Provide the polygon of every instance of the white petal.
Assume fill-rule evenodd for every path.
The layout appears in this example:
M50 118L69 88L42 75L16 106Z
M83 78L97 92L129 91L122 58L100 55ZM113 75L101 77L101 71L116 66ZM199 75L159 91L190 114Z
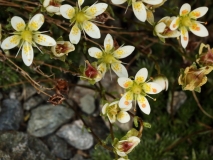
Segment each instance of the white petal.
M170 29L172 30L176 30L179 26L180 21L179 17L177 17L173 19L170 25Z
M119 77L117 81L118 83L121 87L126 89L132 86L133 82L131 79L124 77L120 77L120 79Z
M97 59L101 58L103 53L102 52L99 48L95 47L92 47L88 49L88 52L91 57L93 57Z
M109 51L113 48L114 44L114 43L111 35L109 34L107 34L104 40L104 48L107 53Z
M115 101L111 103L108 105L111 106L119 103L119 101Z
M71 30L69 35L69 39L71 43L76 44L80 41L81 35L81 30L76 26L78 25L74 25Z
M85 21L83 24L83 28L88 35L93 38L97 39L101 37L99 28L93 23L89 21Z
M159 76L155 78L154 78L153 82L159 84L162 88L162 90L166 90L167 91L169 84L168 83L168 79L164 76Z
M98 72L98 75L94 78L95 82L99 82L103 77L104 75L100 72Z
M129 122L130 118L130 115L125 111L120 111L117 115L117 120L121 123L125 123Z
M134 51L135 47L133 46L124 46L117 49L117 50L113 52L113 56L119 59L124 58L128 56Z
M96 16L101 14L105 11L108 6L108 4L104 3L98 3L91 6L92 7L87 8L85 12L86 12L87 15L92 16Z
M128 0L111 0L113 4L122 4L126 2Z
M27 42L26 41L23 45L22 50L22 56L23 62L24 62L26 66L30 66L32 64L34 56L34 54L33 50L32 45Z
M33 40L37 43L43 46L52 46L56 45L56 41L51 37L47 35L41 34L37 34L33 36Z
M35 31L39 30L39 28L43 25L44 21L44 16L41 14L37 14L33 16L28 25L28 26L31 31Z
M192 26L189 27L190 31L196 35L200 37L205 37L209 35L208 31L205 26L195 21L196 22L193 22Z
M49 6L45 9L50 13L55 13L60 12L60 8L58 7L53 6Z
M141 0L144 2L148 4L155 5L159 4L163 2L163 0Z
M181 44L183 48L186 48L187 44L188 46L189 37L187 29L184 27L182 27L181 30Z
M149 83L144 84L143 88L146 93L151 94L156 94L162 91L162 87L158 84L153 82L149 82Z
M12 16L11 23L12 27L17 31L21 31L25 29L26 25L24 21L21 17L15 16L13 18Z
M98 72L99 70L103 76L104 76L107 70L106 64L105 63L101 63L97 68Z
M107 114L107 115L109 119L110 123L112 123L116 122L116 115L108 113Z
M125 67L120 63L112 63L111 66L112 70L116 73L118 77L128 77L128 73Z
M195 19L199 18L203 16L207 13L208 9L208 7L200 7L196 9L195 9L190 13L190 17Z
M44 0L43 4L43 8L44 6L45 8L50 5L50 0Z
M150 114L151 110L148 100L143 96L142 95L138 95L137 100L137 104L138 102L139 107L141 110L143 112L148 115Z
M145 82L145 81L147 78L148 74L148 70L145 68L143 68L139 70L136 74L135 79L136 83L140 84L141 83Z
M15 47L20 43L21 37L18 35L14 35L9 37L4 40L3 41L1 45L1 47L3 50L10 49Z
M60 6L60 12L63 17L67 19L72 19L75 14L75 9L71 6L67 4Z
M102 108L102 114L106 115L104 114L106 114L106 110L109 104L107 102Z
M145 22L147 17L147 14L146 9L144 5L141 1L137 1L137 2L132 3L133 11L138 20L143 21L141 22Z
M182 16L187 14L191 11L191 7L190 4L186 3L181 6L179 14Z
M166 28L166 24L163 22L158 23L155 27L155 31L158 33L160 33L164 32L165 28Z
M80 8L81 6L84 2L84 0L78 0L78 4Z
M129 91L130 92L126 92L122 97L119 102L119 107L122 109L130 109L132 106L133 97L133 93Z

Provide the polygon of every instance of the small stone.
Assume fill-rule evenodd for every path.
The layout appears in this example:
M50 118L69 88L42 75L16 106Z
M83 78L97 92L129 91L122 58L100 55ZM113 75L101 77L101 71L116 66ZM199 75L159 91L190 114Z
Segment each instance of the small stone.
M88 94L84 96L80 99L80 104L82 111L88 114L92 114L95 110L95 100L94 96Z
M74 113L70 108L67 108L61 105L57 105L55 106L50 104L46 105L43 105L36 108L31 111L32 113L32 114L28 123L27 130L30 134L35 136L38 137L42 137L47 135L53 132L59 127L63 124L70 120L73 117Z
M23 106L25 110L32 110L30 109L34 108L39 105L44 101L39 95L34 95L36 96L31 97L27 100L24 102Z
M24 97L26 100L37 93L37 90L32 86L27 86L23 89L25 90L25 94L23 95L26 97Z
M75 121L74 123L62 126L57 132L56 134L60 137L65 139L69 144L78 149L83 150L89 149L92 146L94 142L93 137L83 126L82 122L80 121Z
M10 131L6 132L0 132L0 160L56 160L54 156L52 156L47 147L43 142L36 138L27 134L21 132L13 131Z
M67 159L71 158L72 154L71 150L68 148L68 144L62 139L55 135L52 135L48 137L47 142L47 143L51 150L51 153L58 157L62 159Z
M0 130L18 130L21 122L22 122L23 118L23 111L21 105L19 101L15 99L6 99L2 101L2 106L0 114Z

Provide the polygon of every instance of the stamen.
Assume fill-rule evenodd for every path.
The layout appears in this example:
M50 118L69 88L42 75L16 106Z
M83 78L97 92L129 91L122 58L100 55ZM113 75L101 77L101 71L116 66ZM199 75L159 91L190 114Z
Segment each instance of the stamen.
M41 50L36 44L35 42L32 42L35 47L43 54L44 54Z
M129 7L129 4L126 9L124 14L126 14L127 11Z
M19 48L19 49L15 57L16 58L18 54L24 43L24 41L23 41Z
M155 100L157 99L152 97L147 94L145 95L150 98L155 101L157 101Z

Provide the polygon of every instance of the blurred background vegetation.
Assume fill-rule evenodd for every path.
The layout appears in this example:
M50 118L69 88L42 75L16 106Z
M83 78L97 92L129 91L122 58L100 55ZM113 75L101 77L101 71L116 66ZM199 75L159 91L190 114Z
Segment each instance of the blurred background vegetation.
M105 27L100 27L102 35L100 40L92 40L101 45L106 34L110 33L121 46L123 44L134 45L136 49L133 54L124 60L127 65L129 75L133 76L140 68L145 67L148 69L150 75L154 76L158 75L158 70L169 79L169 87L168 91L164 91L157 96L157 101L149 100L152 111L148 116L140 113L139 110L137 114L145 121L148 122L153 126L149 129L144 129L140 145L135 148L133 152L129 155L129 159L134 160L182 160L186 159L195 160L209 160L213 159L213 119L205 115L198 106L198 104L190 91L181 92L182 88L178 84L177 80L180 74L180 69L189 66L195 61L198 50L201 43L209 44L213 48L213 0L207 0L204 1L196 0L183 1L169 0L161 7L156 9L155 14L155 22L166 16L175 16L179 14L179 8L186 2L192 5L192 10L201 6L206 6L210 9L205 16L199 19L199 21L207 22L206 26L209 32L209 36L204 38L197 37L190 33L189 37L190 41L185 51L175 39L167 39L165 44L153 35L153 27L147 22L139 22L135 17L130 7L126 14L124 14L127 3L123 8L113 5L110 0L100 0L100 2L108 2L109 6L107 11L115 21L109 20L105 23ZM18 49L16 48L7 53L10 59L29 74L35 81L44 81L46 86L51 86L56 78L66 77L69 81L76 82L77 78L67 71L78 73L78 68L85 58L90 61L94 61L87 53L88 47L96 46L93 42L82 39L79 44L75 46L76 50L70 53L67 57L65 61L50 58L50 48L41 48L44 54L35 49L35 56L33 66L27 67L23 64L20 53L17 58L14 58ZM8 6L3 5L3 1L0 0L0 18L2 26L2 33L3 39L6 37L7 33L12 31L10 20L14 15L22 17L26 20L31 16L40 11L39 7L23 1L7 1L23 7ZM20 84L29 83L20 73L15 67L0 57L0 89L6 91L12 87ZM70 28L61 17L55 15L51 17L45 13L46 22L42 27L42 31L49 30L51 36L56 39L62 36L64 40L68 40L68 35ZM198 99L204 110L209 114L213 116L213 74L208 74L208 81L201 89L201 93L196 93ZM106 152L103 148L97 147L92 154L92 160L108 160L112 159L111 153ZM48 79L36 71L39 67L46 75L50 75L54 74L54 76ZM59 23L68 29L63 31L58 25ZM91 4L96 1L86 1L84 5ZM126 133L115 133L121 137ZM67 2L72 4L76 2L71 0ZM25 5L33 7L29 10ZM172 112L168 112L169 105ZM38 1L31 1L38 3Z

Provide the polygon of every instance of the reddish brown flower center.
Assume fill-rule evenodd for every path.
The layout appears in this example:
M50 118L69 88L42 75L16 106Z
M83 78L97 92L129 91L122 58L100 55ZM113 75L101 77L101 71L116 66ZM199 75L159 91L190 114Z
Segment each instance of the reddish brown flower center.
M135 145L131 142L123 142L122 144L122 148L123 152L127 152L130 148L132 148L133 145Z
M57 44L56 49L56 51L59 55L61 53L65 53L68 49L68 47L64 44Z
M54 0L53 0L51 1L50 2L51 7L52 6L59 7L60 5L60 3L59 3Z
M95 78L98 74L98 72L96 68L89 64L89 62L86 64L88 65L85 71L85 75L90 78Z

